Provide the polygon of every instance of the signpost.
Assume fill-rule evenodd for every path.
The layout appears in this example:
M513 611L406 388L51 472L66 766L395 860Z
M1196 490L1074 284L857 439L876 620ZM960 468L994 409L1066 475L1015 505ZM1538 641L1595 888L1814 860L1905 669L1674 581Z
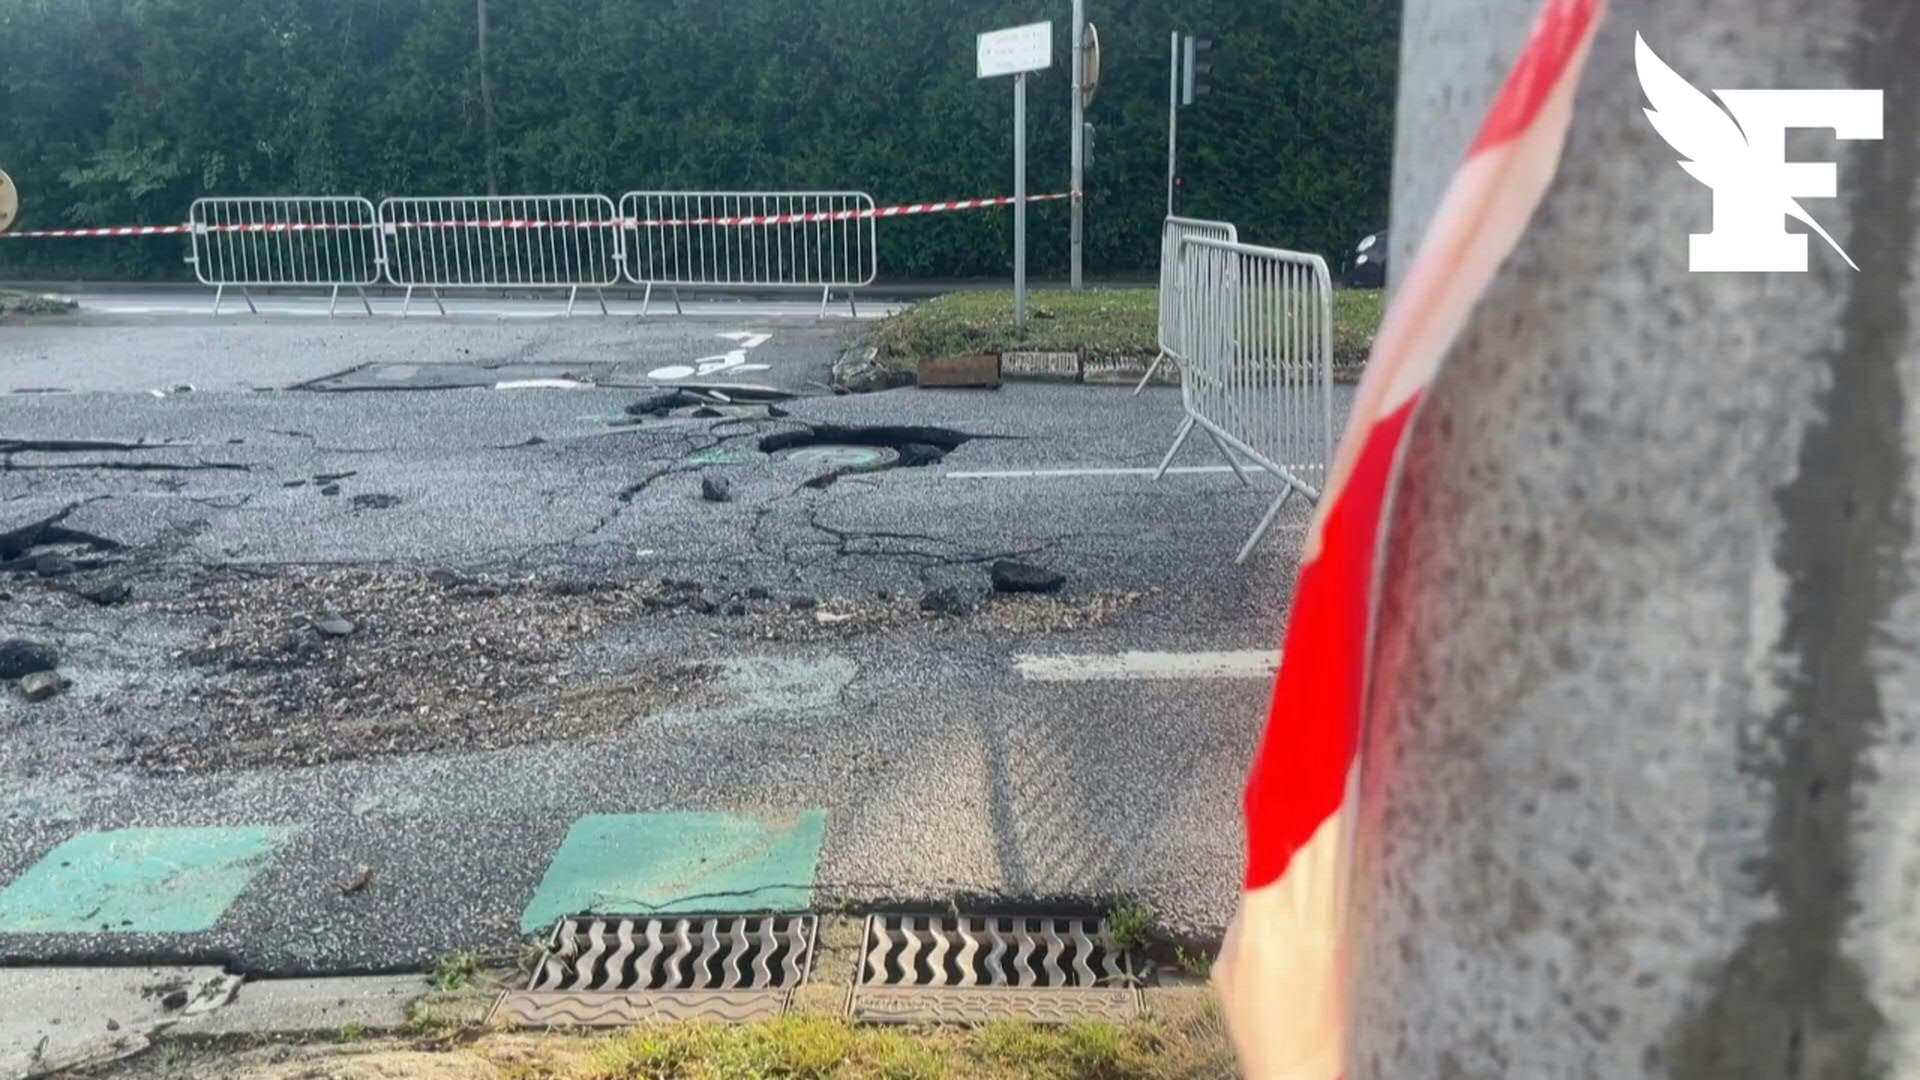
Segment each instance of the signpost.
M1027 73L1050 68L1052 53L1052 22L1043 22L977 35L977 75L982 79L1014 74L1014 280L1016 329L1024 331L1026 324L1026 137L1025 110Z

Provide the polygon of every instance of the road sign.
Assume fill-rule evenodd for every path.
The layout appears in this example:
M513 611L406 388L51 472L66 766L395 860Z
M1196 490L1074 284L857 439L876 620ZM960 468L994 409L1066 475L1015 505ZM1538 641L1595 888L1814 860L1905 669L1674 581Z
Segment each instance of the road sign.
M4 171L0 171L0 232L5 232L17 215L18 204L17 189Z
M1086 25L1083 40L1084 59L1083 64L1084 68L1082 80L1082 108L1090 108L1100 84L1101 74L1101 53L1098 33L1096 26L1089 21Z
M977 38L977 68L979 79L1042 70L1050 67L1052 55L1051 21L979 34Z
M1051 21L979 34L977 40L978 77L985 78L1011 74L1015 76L1014 95L1014 319L1016 328L1024 331L1026 324L1026 81L1028 73L1050 68L1052 48Z

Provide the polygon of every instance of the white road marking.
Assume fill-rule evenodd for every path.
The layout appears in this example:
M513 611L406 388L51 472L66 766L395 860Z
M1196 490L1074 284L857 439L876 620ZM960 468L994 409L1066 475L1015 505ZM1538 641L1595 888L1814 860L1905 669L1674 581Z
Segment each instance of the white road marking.
M753 332L726 332L715 336L734 341L741 346L724 354L695 359L690 365L672 365L654 369L648 373L648 378L654 380L677 380L697 377L724 376L748 372L770 370L770 365L745 363L749 351L770 340L771 334Z
M590 388L595 384L560 378L538 378L534 379L512 380L497 382L494 387L495 390L539 389L569 389Z
M1040 656L1016 655L1016 669L1029 681L1163 680L1271 677L1277 668L1278 652L1277 648L1232 651L1174 652L1127 652L1115 654L1093 654Z
M1078 468L984 471L954 471L943 474L945 479L1019 479L1130 476L1152 476L1159 470L1151 467L1137 468ZM1167 469L1167 475L1184 475L1230 473L1232 468L1226 465L1178 466ZM1248 461L1243 467L1251 472L1262 472L1261 467ZM1293 465L1288 468L1297 471L1307 471L1312 467L1305 465Z
M953 471L945 474L946 479L1021 479L1034 478L1155 475L1156 468L1068 468L1055 469L984 471ZM1232 471L1230 465L1169 467L1168 475L1227 473Z

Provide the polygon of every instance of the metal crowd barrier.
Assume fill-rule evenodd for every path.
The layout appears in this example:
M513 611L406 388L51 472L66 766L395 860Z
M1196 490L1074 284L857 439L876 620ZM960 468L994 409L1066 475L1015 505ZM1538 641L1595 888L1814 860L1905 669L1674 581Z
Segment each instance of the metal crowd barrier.
M851 312L858 314L853 290L870 285L876 276L877 252L874 199L861 192L695 192L633 191L622 196L620 214L628 229L626 276L633 284L644 286L643 317L656 286L668 287L680 312L680 288L745 286L820 290L822 318L834 289L846 290Z
M354 288L370 316L373 312L364 288L381 280L382 247L373 203L361 197L223 197L195 199L188 214L192 250L186 261L192 264L199 282L216 288L213 311L217 316L226 287L238 288L252 311L258 313L248 289L281 286L311 286L331 289L329 315L334 313L341 287Z
M1331 389L1332 320L1330 275L1321 256L1189 236L1181 241L1179 315L1184 421L1155 478L1161 478L1196 425L1207 432L1243 483L1250 483L1235 451L1281 481L1284 487L1234 561L1243 562L1296 490L1314 500L1323 489L1334 438Z
M622 233L613 200L601 194L479 197L410 197L385 199L379 206L379 224L383 239L387 281L406 290L401 316L406 316L415 288L428 288L441 314L446 313L441 290L464 288L535 288L568 289L568 315L582 287L595 290L603 314L607 313L604 290L619 283L623 258Z
M1180 244L1189 236L1234 242L1238 240L1236 225L1227 222L1169 216L1164 221L1160 261L1157 341L1158 353L1134 390L1135 396L1146 387L1161 364L1170 358L1177 362L1182 359L1180 340Z

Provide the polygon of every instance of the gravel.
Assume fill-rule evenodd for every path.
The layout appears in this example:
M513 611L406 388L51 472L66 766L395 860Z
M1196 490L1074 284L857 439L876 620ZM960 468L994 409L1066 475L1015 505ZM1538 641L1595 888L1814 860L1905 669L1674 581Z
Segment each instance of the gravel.
M674 613L690 596L665 596L655 585L611 584L581 592L520 579L442 585L424 575L356 570L294 570L265 579L222 583L176 604L173 612L211 620L213 627L198 646L180 651L172 659L200 670L206 678L187 700L200 719L165 732L130 736L126 759L152 768L192 772L261 764L296 765L443 749L495 748L561 739L610 736L657 707L702 701L714 674L707 665L653 660L619 673L585 672L580 650L610 626Z

